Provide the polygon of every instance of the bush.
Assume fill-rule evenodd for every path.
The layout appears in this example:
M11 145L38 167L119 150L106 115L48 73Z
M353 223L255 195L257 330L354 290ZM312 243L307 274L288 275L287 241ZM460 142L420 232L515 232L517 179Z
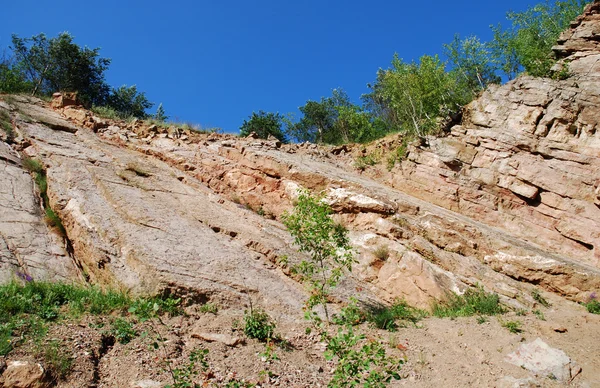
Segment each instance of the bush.
M259 310L251 310L249 313L245 311L244 318L244 333L249 337L264 342L275 338L274 334L275 324L266 312Z
M434 316L441 317L464 317L476 315L492 315L503 314L505 310L500 303L498 294L492 293L488 293L481 287L467 289L463 295L458 295L453 293L448 295L445 301L439 302L434 302L432 308Z

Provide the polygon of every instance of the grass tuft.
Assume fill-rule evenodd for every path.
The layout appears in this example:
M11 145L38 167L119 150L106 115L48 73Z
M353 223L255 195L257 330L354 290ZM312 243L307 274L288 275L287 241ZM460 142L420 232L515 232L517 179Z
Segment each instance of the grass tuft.
M448 294L446 300L442 301L437 301L433 303L432 310L434 316L443 318L447 317L451 318L462 317L466 317L476 315L496 315L505 313L506 311L500 303L498 294L493 293L488 293L481 287L468 289L463 295L452 294Z

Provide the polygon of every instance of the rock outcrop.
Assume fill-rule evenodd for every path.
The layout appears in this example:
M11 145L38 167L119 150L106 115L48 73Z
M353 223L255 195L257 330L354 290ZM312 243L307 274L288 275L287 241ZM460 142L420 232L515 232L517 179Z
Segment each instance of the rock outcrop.
M431 300L479 284L500 294L505 302L517 306L535 304L530 295L531 283L577 301L600 289L600 136L598 132L600 96L600 67L594 64L600 53L595 37L598 3L594 3L563 37L555 50L573 75L567 80L536 79L524 76L503 86L492 87L465 109L461 125L454 125L447 136L409 147L407 159L392 170L390 182L362 174L341 157L350 147L325 148L310 144L283 145L275 139L239 138L231 135L203 134L184 127L101 119L81 107L56 103L54 111L38 100L13 95L0 109L10 109L17 139L12 146L0 142L0 162L7 173L2 175L0 227L0 254L4 280L19 272L36 279L79 279L141 293L171 293L196 300L217 299L229 304L243 303L248 297L276 307L283 313L300 310L305 294L284 263L300 259L278 218L292 206L299 187L324 193L338 221L348 227L359 264L338 292L340 297L360 292L362 298L377 302L403 298L413 305L428 307ZM60 216L68 237L63 244L42 221L41 208L31 177L21 168L21 157L38 158L46 168L49 206Z
M542 79L523 76L502 86L492 86L464 109L462 122L452 127L446 137L431 139L426 144L409 146L407 160L394 170L393 187L505 231L563 258L552 263L532 257L532 260L494 255L485 258L495 269L510 276L537 283L540 269L558 268L572 260L595 269L600 268L600 121L600 47L599 34L600 4L596 2L587 7L584 14L572 23L572 28L564 33L554 51L561 60L555 68L557 72L568 69L569 77L565 80Z

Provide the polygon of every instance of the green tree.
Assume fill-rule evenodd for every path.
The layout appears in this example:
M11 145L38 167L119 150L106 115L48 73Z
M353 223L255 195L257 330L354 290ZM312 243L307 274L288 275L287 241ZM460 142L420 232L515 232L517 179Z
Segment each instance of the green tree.
M475 36L470 36L461 40L459 35L457 34L452 42L444 45L444 50L454 68L460 82L464 83L464 87L468 90L472 92L473 96L477 95L480 91L484 90L489 84L502 82L500 78L496 73L496 65L492 60L489 48Z
M491 27L495 37L490 44L491 49L494 59L499 67L509 79L514 78L522 70L533 76L546 77L551 75L551 69L557 60L552 55L552 48L561 32L567 28L570 22L578 16L589 1L579 0L565 0L559 1L540 3L522 12L508 12L507 19L512 23L508 29L503 29L501 25Z
M282 130L283 116L278 113L265 112L261 110L257 113L253 112L249 119L244 121L240 129L240 136L247 136L254 131L259 137L259 138L266 139L271 135L283 142L285 142L286 138Z
M146 110L152 107L154 104L148 100L144 92L138 92L136 85L128 86L124 85L118 88L113 89L107 99L106 105L115 110L120 117L124 118L129 117L144 118L148 117Z
M332 288L336 287L345 271L351 271L352 265L355 261L349 241L347 230L341 225L336 223L331 217L331 208L321 198L313 196L305 190L300 192L293 212L284 214L282 218L284 224L294 239L295 244L299 247L299 251L307 253L310 259L301 261L294 269L308 286L310 295L306 303L307 313L310 317L316 317L313 312L313 308L320 304L323 308L328 322L329 318L327 303Z
M14 58L9 58L5 53L0 60L0 92L5 93L15 93L24 92L30 89L31 85L25 80L25 75L19 67L15 64Z
M375 112L380 119L384 121L387 127L397 131L401 131L418 136L422 136L436 129L441 118L447 117L459 110L462 106L470 101L472 94L460 82L455 72L450 73L445 70L445 64L436 56L423 55L418 62L405 63L396 54L393 59L391 68L379 71L376 82L370 86L372 91L363 97L367 106Z
M12 35L12 46L18 65L25 77L25 81L32 85L31 91L32 95L41 94L50 94L57 91L78 91L82 102L99 105L103 104L108 94L109 88L104 79L104 73L108 68L111 59L99 57L99 48L91 49L86 47L82 48L73 42L73 36L66 32L62 32L58 37L48 39L44 33L27 38L21 38L17 35Z
M343 89L333 89L331 97L324 97L319 101L310 100L303 106L299 108L303 116L298 122L288 125L290 136L299 141L306 141L317 143L338 144L352 142L365 142L383 136L386 132L382 121L373 116L370 112L352 103Z
M162 103L160 103L154 116L154 119L161 122L165 122L169 117L170 116L167 116L163 107Z

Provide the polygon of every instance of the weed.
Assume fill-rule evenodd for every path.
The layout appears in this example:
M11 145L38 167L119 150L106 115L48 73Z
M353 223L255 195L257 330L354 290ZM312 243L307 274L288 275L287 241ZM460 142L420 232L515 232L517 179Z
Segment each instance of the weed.
M388 307L380 307L372 309L367 316L367 320L372 323L378 328L390 331L395 331L399 326L397 321L402 321L400 326L405 327L407 323L415 324L428 314L424 311L420 310L410 306L403 300L398 300Z
M45 210L45 220L47 224L51 227L56 229L59 233L62 236L66 236L66 231L63 225L61 220L55 212L49 207L48 206Z
M210 303L206 303L201 306L200 305L199 311L202 313L207 313L216 314L218 310L218 309L217 305Z
M371 387L383 387L392 379L400 380L398 372L404 360L398 360L388 357L382 344L378 341L366 340L364 334L356 334L350 324L339 329L336 335L332 336L325 332L322 333L322 339L328 344L324 355L327 361L337 360L337 364L328 387L335 388L360 386Z
M352 297L349 304L345 307L341 309L340 314L333 316L332 322L338 325L358 325L366 320L366 314L358 307L358 303L357 299Z
M546 320L544 315L542 311L538 309L531 312L539 319L543 321L545 321Z
M131 306L128 310L128 312L134 314L142 320L146 320L159 315L166 314L173 316L182 315L183 311L180 306L181 299L177 298L169 298L171 297L163 298L156 297L152 298L140 298L132 302Z
M478 316L477 318L477 322L478 324L482 324L488 322L488 318L484 316Z
M538 289L534 289L531 291L531 295L534 300L544 307L546 307L546 308L550 306L550 304L541 294Z
M512 334L517 334L522 332L522 322L518 321L504 321L500 320L500 323L502 327L504 327L510 331L508 332L514 333Z
M267 313L260 310L252 310L249 312L245 311L244 316L244 332L249 338L253 338L263 342L265 342L275 338L274 329L275 331L275 324Z
M515 310L516 315L519 316L526 316L527 314L527 310L523 309L519 309Z
M11 122L10 115L7 111L3 110L0 110L0 129L3 129L6 134L6 142L10 144L14 141L15 135L13 127Z
M279 360L279 356L275 353L274 349L274 345L272 341L268 340L265 346L265 351L262 353L260 355L263 362L267 362L272 361Z
M260 216L263 216L264 217L266 213L265 212L262 206L261 206L257 209L256 213Z
M174 383L171 385L166 385L165 388L194 388L201 387L193 382L193 381L200 371L205 372L208 370L209 366L206 357L209 351L206 349L196 349L189 354L189 362L180 368L175 368L170 370ZM197 366L201 367L199 372Z
M367 166L372 166L376 165L379 161L374 155L368 154L367 155L359 156L355 161L354 165L358 170L363 171L365 170Z
M386 245L380 245L373 253L379 260L384 261L388 259L390 255L390 251L388 246Z
M433 315L441 318L448 317L452 318L459 317L473 316L477 314L482 315L492 315L503 314L505 310L500 303L498 294L492 293L488 293L480 285L479 287L468 289L463 295L459 295L452 293L447 295L446 300L441 302L435 301L432 307Z
M585 304L585 305L588 311L589 312L595 314L600 314L600 302L597 300L592 300Z
M110 334L114 336L117 341L122 344L127 344L138 335L138 332L134 329L134 325L130 322L122 318L117 318L112 322L111 327Z
M37 346L36 354L43 359L45 364L45 369L48 370L51 375L58 379L65 379L72 370L73 360L71 356L59 340L51 340Z

